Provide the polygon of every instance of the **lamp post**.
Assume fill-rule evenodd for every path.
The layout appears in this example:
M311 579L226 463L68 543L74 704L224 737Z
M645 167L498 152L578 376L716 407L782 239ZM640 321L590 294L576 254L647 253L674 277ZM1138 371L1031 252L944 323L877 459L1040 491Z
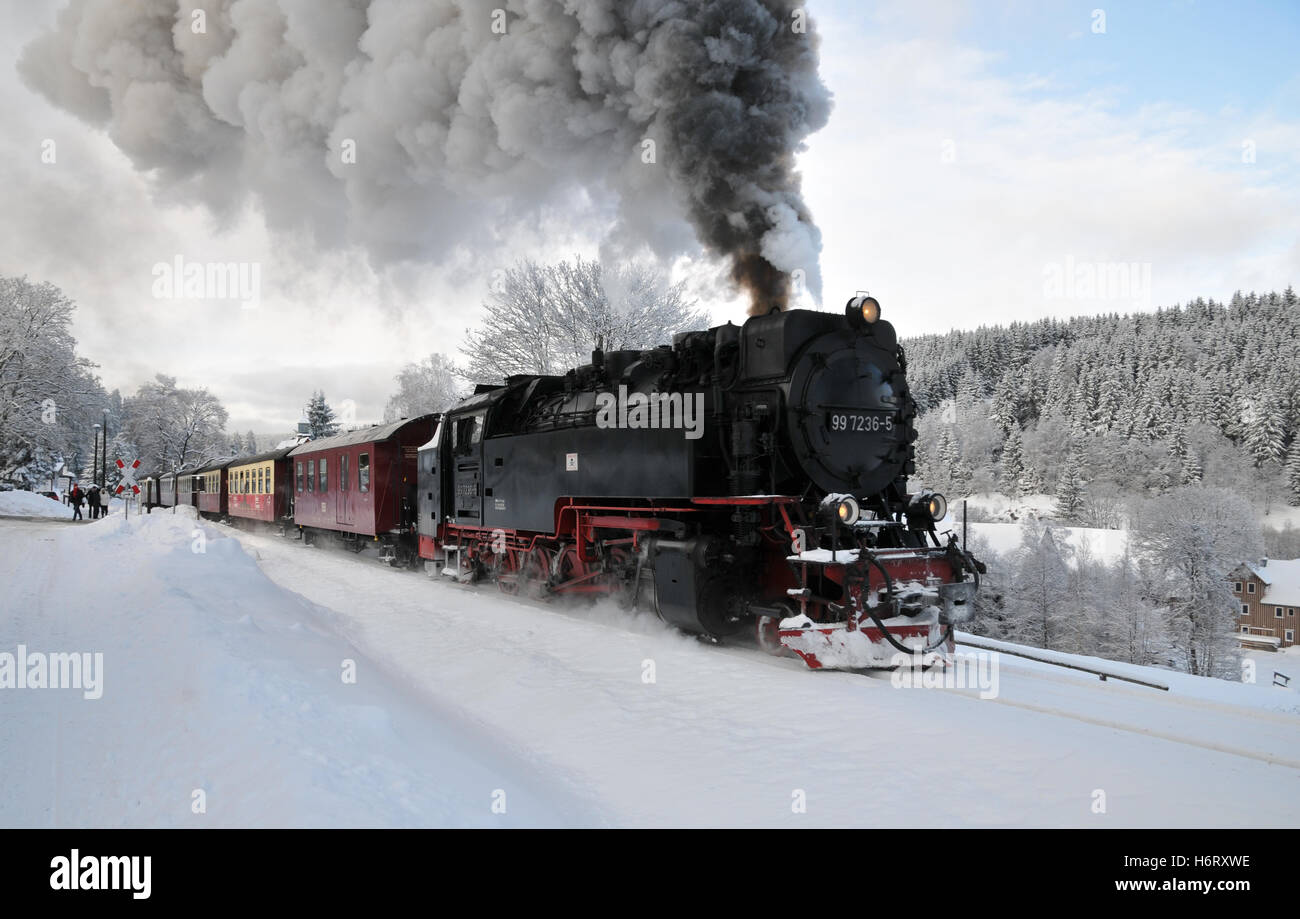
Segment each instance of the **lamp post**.
M103 413L103 440L101 464L100 480L99 484L102 489L107 489L107 441L109 431L107 421L107 413L105 409Z
M95 434L94 448L92 460L92 484L98 484L99 464L99 448L101 428L101 424L97 423L93 425Z

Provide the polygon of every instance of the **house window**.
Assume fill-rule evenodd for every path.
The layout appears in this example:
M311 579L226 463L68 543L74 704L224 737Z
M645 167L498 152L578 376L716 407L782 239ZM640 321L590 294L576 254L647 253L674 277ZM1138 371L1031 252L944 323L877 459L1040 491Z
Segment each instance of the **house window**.
M1241 632L1245 634L1249 634L1249 627L1244 625L1241 628Z
M1283 618L1283 607L1275 607L1275 618L1279 619Z
M323 494L327 492L327 459L323 457L318 461L319 475L319 492Z
M1284 631L1284 637L1286 642L1294 642L1294 630L1289 629Z
M1246 604L1241 604L1241 616L1249 616L1249 606Z
M1233 592L1240 594L1242 590L1242 582L1234 582Z
M1247 592L1253 595L1256 591L1256 586L1254 582L1249 582L1247 585Z
M370 455L362 452L359 456L358 468L359 482L359 488L360 492L364 493L368 492L370 485Z

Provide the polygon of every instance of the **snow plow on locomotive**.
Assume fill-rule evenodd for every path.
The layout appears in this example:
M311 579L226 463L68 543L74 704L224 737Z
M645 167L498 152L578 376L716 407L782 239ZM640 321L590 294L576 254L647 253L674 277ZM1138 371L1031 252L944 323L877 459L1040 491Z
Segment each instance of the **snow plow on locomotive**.
M851 298L843 315L793 309L677 336L672 344L645 351L594 351L591 363L560 376L520 375L478 390L442 416L432 437L418 452L418 554L432 570L466 581L492 580L506 593L611 595L627 607L648 606L677 628L722 640L750 630L771 653L795 653L812 669L888 666L896 654L950 653L953 627L971 616L981 566L953 537L940 541L935 526L947 512L942 495L906 492L913 464L915 406L907 385L905 355L874 297Z

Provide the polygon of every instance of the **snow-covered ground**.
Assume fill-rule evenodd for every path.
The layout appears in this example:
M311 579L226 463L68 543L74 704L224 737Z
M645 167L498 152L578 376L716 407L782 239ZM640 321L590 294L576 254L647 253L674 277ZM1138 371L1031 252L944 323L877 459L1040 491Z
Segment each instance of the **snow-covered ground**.
M513 826L603 822L603 817L564 788L555 769L539 769L536 759L389 678L328 626L332 615L271 583L226 528L198 523L183 511L128 518L118 514L81 526L0 521L0 652L102 652L101 698L89 699L79 689L0 689L0 826ZM496 790L505 790L505 814L492 813ZM342 681L347 660L356 662L356 683ZM199 791L207 813L195 814Z
M1128 531L1096 528L1053 526L1053 530L1060 535L1078 553L1085 547L1095 562L1113 563L1123 556L1128 542ZM1021 545L1024 528L1022 523L969 523L968 528L970 538L979 537L994 551L1004 557L1016 552ZM960 535L961 531L960 522L953 524L946 522L940 529L950 528Z
M26 517L69 518L73 516L73 509L58 501L34 492L19 490L0 491L0 515Z
M975 687L904 688L890 674L817 673L746 647L713 647L603 606L566 609L504 598L489 588L468 587L384 568L372 561L160 513L81 526L0 521L0 573L11 587L0 602L0 649L103 650L104 698L86 701L74 690L0 690L0 760L13 765L0 788L0 825L461 824L863 826L1300 826L1300 796L1268 793L1300 778L1300 711L1291 692L1157 672L1171 690L1155 690L1001 655L994 696ZM208 814L190 814L191 794L207 789ZM357 662L356 685L339 679L343 658ZM490 813L491 794L506 791L507 815Z

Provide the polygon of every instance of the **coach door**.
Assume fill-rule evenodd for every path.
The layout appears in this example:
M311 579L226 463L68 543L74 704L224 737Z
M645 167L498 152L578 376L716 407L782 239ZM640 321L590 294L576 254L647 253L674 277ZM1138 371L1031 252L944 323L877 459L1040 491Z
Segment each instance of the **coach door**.
M482 439L485 415L485 410L473 414L455 418L452 428L452 458L454 467L455 496L454 513L457 523L471 526L479 524L482 518Z
M338 479L334 497L336 525L350 526L352 522L352 515L350 503L350 498L352 491L349 479L350 469L350 459L348 453L339 453L337 458Z

